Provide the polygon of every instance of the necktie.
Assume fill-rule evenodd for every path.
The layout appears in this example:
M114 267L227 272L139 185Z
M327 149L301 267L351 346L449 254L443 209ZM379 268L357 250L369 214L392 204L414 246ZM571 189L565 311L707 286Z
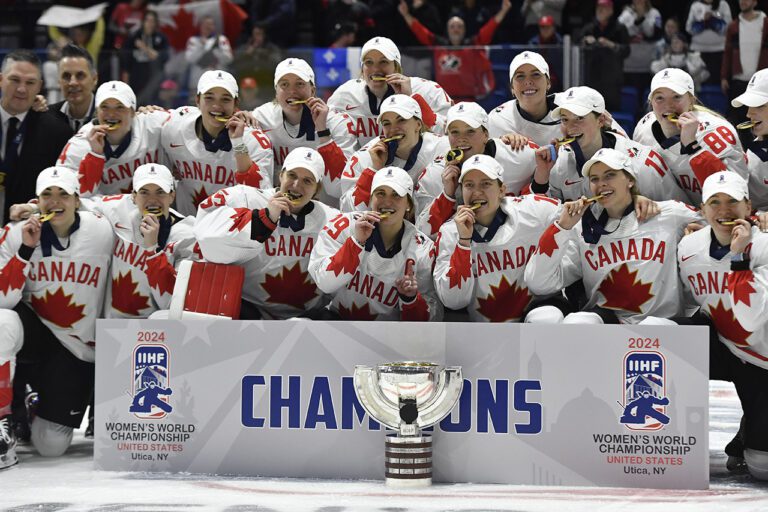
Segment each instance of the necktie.
M5 142L5 152L3 159L6 168L14 166L18 155L18 141L16 140L18 132L18 125L19 121L17 117L12 117L9 119Z

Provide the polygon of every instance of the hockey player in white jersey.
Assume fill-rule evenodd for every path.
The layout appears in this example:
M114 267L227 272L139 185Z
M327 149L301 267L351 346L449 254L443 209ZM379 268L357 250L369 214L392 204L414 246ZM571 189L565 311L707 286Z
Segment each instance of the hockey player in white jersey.
M440 85L432 81L420 78L404 76L402 68L400 52L394 42L385 37L375 37L364 44L361 51L361 62L362 70L360 78L350 80L338 87L328 100L328 104L331 108L348 115L354 120L359 147L363 146L380 134L380 125L377 121L383 101L393 94L401 94L412 96L419 104L423 113L420 117L424 122L427 129L439 134L444 133L446 113L452 104L452 100Z
M426 131L422 117L422 110L414 99L405 95L398 94L389 97L382 103L378 121L382 127L382 135L366 144L350 158L342 175L341 187L342 191L341 211L365 211L368 207L374 175L383 167L392 166L404 169L409 175L415 185L436 156L447 152L450 146L447 138L435 135Z
M369 211L340 214L331 220L323 229L310 257L310 274L321 290L332 295L330 310L338 318L346 320L368 320L437 321L442 319L443 308L435 293L432 276L435 254L434 244L427 236L419 232L405 216L411 217L413 210L413 181L406 171L396 167L386 167L377 172L373 180Z
M448 125L447 129L448 139L452 150L445 154L438 154L416 184L417 228L434 239L443 223L447 221L455 212L457 204L461 202L461 197L457 197L458 181L463 163L469 161L475 154L485 154L495 158L502 166L502 180L506 195L518 196L528 191L536 163L536 145L530 142L517 152L498 138L490 139L488 133L488 116L479 104L470 102L460 102L449 110L447 119Z
M98 87L95 98L96 114L94 120L84 126L69 141L62 151L58 163L79 173L81 195L85 197L97 194L112 195L130 192L133 174L140 165L148 163L159 163L164 156L160 148L160 137L162 126L170 117L170 113L160 110L145 114L136 115L136 97L129 85L119 81L109 81Z
M179 183L176 192L176 208L182 215L195 215L200 202L220 189L242 183L259 188L270 188L272 181L273 157L271 144L267 136L258 129L247 128L243 120L233 115L238 105L238 86L233 76L225 71L215 70L204 72L198 83L196 102L197 107L182 107L172 112L171 119L162 127L161 144L169 159Z
M559 219L550 225L542 235L525 271L525 281L534 293L553 293L583 278L587 302L581 311L566 316L564 323L639 323L649 316L668 318L681 315L683 310L676 263L677 245L687 224L702 219L694 209L676 201L659 202L660 213L648 220L638 222L634 202L638 193L636 173L629 156L614 149L601 149L584 165L583 174L590 182L592 197L565 203Z
M530 189L536 193L545 193L562 201L573 201L584 195L591 195L589 181L581 172L585 162L602 148L612 148L627 154L630 158L637 184L643 195L653 200L687 200L687 196L678 185L660 153L613 131L601 128L606 114L604 98L599 92L591 88L583 86L570 88L560 96L559 105L552 113L561 120L562 136L571 142L559 145L555 144L544 146L537 151L537 169Z
M285 159L279 177L279 189L261 190L242 185L223 189L201 203L194 229L205 260L217 263L242 265L246 271L242 297L247 304L241 310L241 318L283 319L300 316L322 319L329 299L315 284L308 274L310 255L324 226L340 212L315 199L326 168L322 156L313 148L301 147L293 150Z
M686 292L701 309L691 318L676 319L680 324L708 325L710 329L710 379L733 381L744 412L740 435L726 446L725 451L729 456L727 467L733 470L743 463L755 478L768 481L768 396L764 393L768 386L768 234L763 233L747 219L751 211L747 182L735 173L723 171L708 176L702 186L702 212L710 225L681 239L677 255L681 278Z
M720 115L700 105L694 94L694 82L690 75L681 69L667 68L654 75L651 84L649 99L652 110L641 119L635 128L633 139L660 153L688 197L688 204L696 206L701 204L701 184L709 175L722 170L734 171L746 179L748 171L742 147L734 127Z
M559 291L536 297L529 291L523 279L526 264L535 250L539 238L544 229L558 217L559 201L545 196L529 195L514 198L506 197L502 166L489 155L474 155L463 166L458 180L461 184L464 204L460 206L452 222L445 223L440 229L437 241L438 253L434 274L435 286L439 297L446 307L456 310L467 308L470 320L488 322L514 322L523 321L549 323L560 321L570 308Z
M753 209L762 212L768 212L768 68L756 72L748 83L746 91L732 101L732 105L737 108L744 106L748 107L747 115L749 120L744 123L743 129L750 129L752 134L755 138L746 147L746 156L749 173L748 183L751 202Z
M0 412L7 411L11 398L11 378L19 378L34 385L39 397L39 405L31 425L31 439L36 451L45 456L60 456L71 443L73 429L80 425L93 388L94 368L95 324L102 312L113 242L112 230L107 220L90 212L78 212L78 181L76 173L64 167L50 167L41 172L35 185L41 214L22 222L6 225L0 237L0 333ZM0 458L4 465L15 462L12 442L0 442L0 450L7 450ZM8 416L1 420L2 439L6 437ZM14 377L10 371L18 350L18 363Z
M321 98L316 97L316 87L314 71L303 59L289 58L279 63L275 70L274 84L275 90L275 100L264 104L255 109L253 113L263 131L271 141L274 155L275 184L285 158L291 151L299 147L310 147L318 150L326 164L325 172L322 176L323 191L333 197L338 198L340 194L340 180L347 159L359 147L357 143L357 132L354 121L348 114L341 112L330 112L329 108Z

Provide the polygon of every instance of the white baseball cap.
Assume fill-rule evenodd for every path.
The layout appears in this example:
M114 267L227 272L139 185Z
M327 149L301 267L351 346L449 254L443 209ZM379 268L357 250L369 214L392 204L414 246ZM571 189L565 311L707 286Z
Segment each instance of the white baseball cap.
M509 72L510 83L511 82L515 73L519 67L525 64L530 64L549 77L549 66L543 56L538 53L530 51L523 51L514 57L510 65Z
M172 173L165 165L154 163L148 163L140 166L135 170L132 182L133 184L133 190L138 192L142 187L148 184L155 184L169 194L174 188L174 179Z
M611 148L602 148L595 153L592 158L587 161L582 168L582 175L589 178L589 172L592 166L596 163L601 162L605 164L611 169L618 170L622 170L628 173L637 181L637 174L628 155L621 151Z
M396 94L386 98L380 108L380 113L377 120L380 124L384 113L393 112L399 115L404 119L409 119L413 117L420 119L422 116L421 109L417 101L411 97L403 94Z
M45 189L55 186L60 188L71 194L79 194L79 184L78 173L69 168L57 166L47 168L40 172L36 181L36 195L40 196Z
M371 187L371 197L373 197L373 192L381 186L387 186L393 189L400 197L408 195L413 197L413 181L408 173L404 170L397 167L392 166L385 167L376 172L373 179Z
M282 61L278 64L275 70L274 85L276 86L281 78L288 74L294 74L303 80L314 84L315 80L315 75L313 70L309 64L305 60L297 58L290 58Z
M401 63L401 55L399 50L395 43L390 39L385 37L378 36L371 39L364 44L361 51L361 61L365 58L366 54L372 50L376 50L382 53L384 57L399 64Z
M282 170L287 171L299 168L306 169L311 172L317 182L321 182L325 172L325 164L323 159L319 152L314 149L306 147L299 147L292 150L285 159L283 165Z
M106 99L116 99L123 105L129 108L136 109L137 102L135 94L131 87L126 83L119 81L109 81L98 87L95 97L95 104L98 108Z
M675 68L665 68L654 75L652 80L648 99L650 100L654 92L658 89L663 87L668 88L679 94L689 93L694 94L694 82L691 76L686 72L681 69Z
M557 107L552 111L552 116L558 119L562 110L567 110L578 116L584 116L591 112L601 113L606 112L605 101L602 95L594 89L586 86L576 86L568 89L555 99L559 102Z
M458 181L461 183L466 174L473 170L479 170L491 179L502 181L503 168L502 168L501 164L492 157L484 154L480 154L472 157L462 165L462 169Z
M709 198L720 192L724 193L738 201L745 199L749 199L748 182L736 173L731 171L721 171L708 176L702 185L702 201L706 203Z
M462 121L473 128L483 127L488 128L488 115L484 109L479 104L472 102L459 102L451 107L448 111L447 116L447 127L454 121Z
M731 105L736 108L744 106L749 107L759 107L768 103L768 69L763 69L755 73L751 78L744 93L733 99Z
M238 84L232 74L222 70L210 70L203 73L198 81L197 90L197 94L203 94L216 87L221 87L231 94L233 98L238 98Z

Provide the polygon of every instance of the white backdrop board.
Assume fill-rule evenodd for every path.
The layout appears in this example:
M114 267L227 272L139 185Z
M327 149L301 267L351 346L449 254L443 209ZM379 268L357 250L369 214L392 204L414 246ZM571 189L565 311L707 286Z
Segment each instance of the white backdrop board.
M354 365L413 360L463 366L465 383L462 398L452 414L435 427L434 469L435 481L702 489L708 487L708 335L705 327L573 326L537 326L521 324L269 321L197 321L103 320L97 326L95 465L106 470L207 473L275 477L383 479L384 432L366 417L354 394L352 377Z

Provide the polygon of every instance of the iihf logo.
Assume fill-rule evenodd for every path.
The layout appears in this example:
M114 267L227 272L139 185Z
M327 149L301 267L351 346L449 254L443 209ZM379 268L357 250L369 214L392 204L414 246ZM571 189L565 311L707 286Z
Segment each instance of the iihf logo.
M169 403L169 395L173 394L169 386L170 381L169 366L169 353L166 347L161 345L139 345L134 349L133 358L132 393L132 401L129 411L135 414L139 419L161 419L174 410Z
M623 414L619 421L632 430L658 430L669 423L670 418L664 414L669 401L666 395L665 379L666 375L666 364L663 355L657 352L642 352L634 351L626 354L623 363L623 400L620 404L623 408Z

